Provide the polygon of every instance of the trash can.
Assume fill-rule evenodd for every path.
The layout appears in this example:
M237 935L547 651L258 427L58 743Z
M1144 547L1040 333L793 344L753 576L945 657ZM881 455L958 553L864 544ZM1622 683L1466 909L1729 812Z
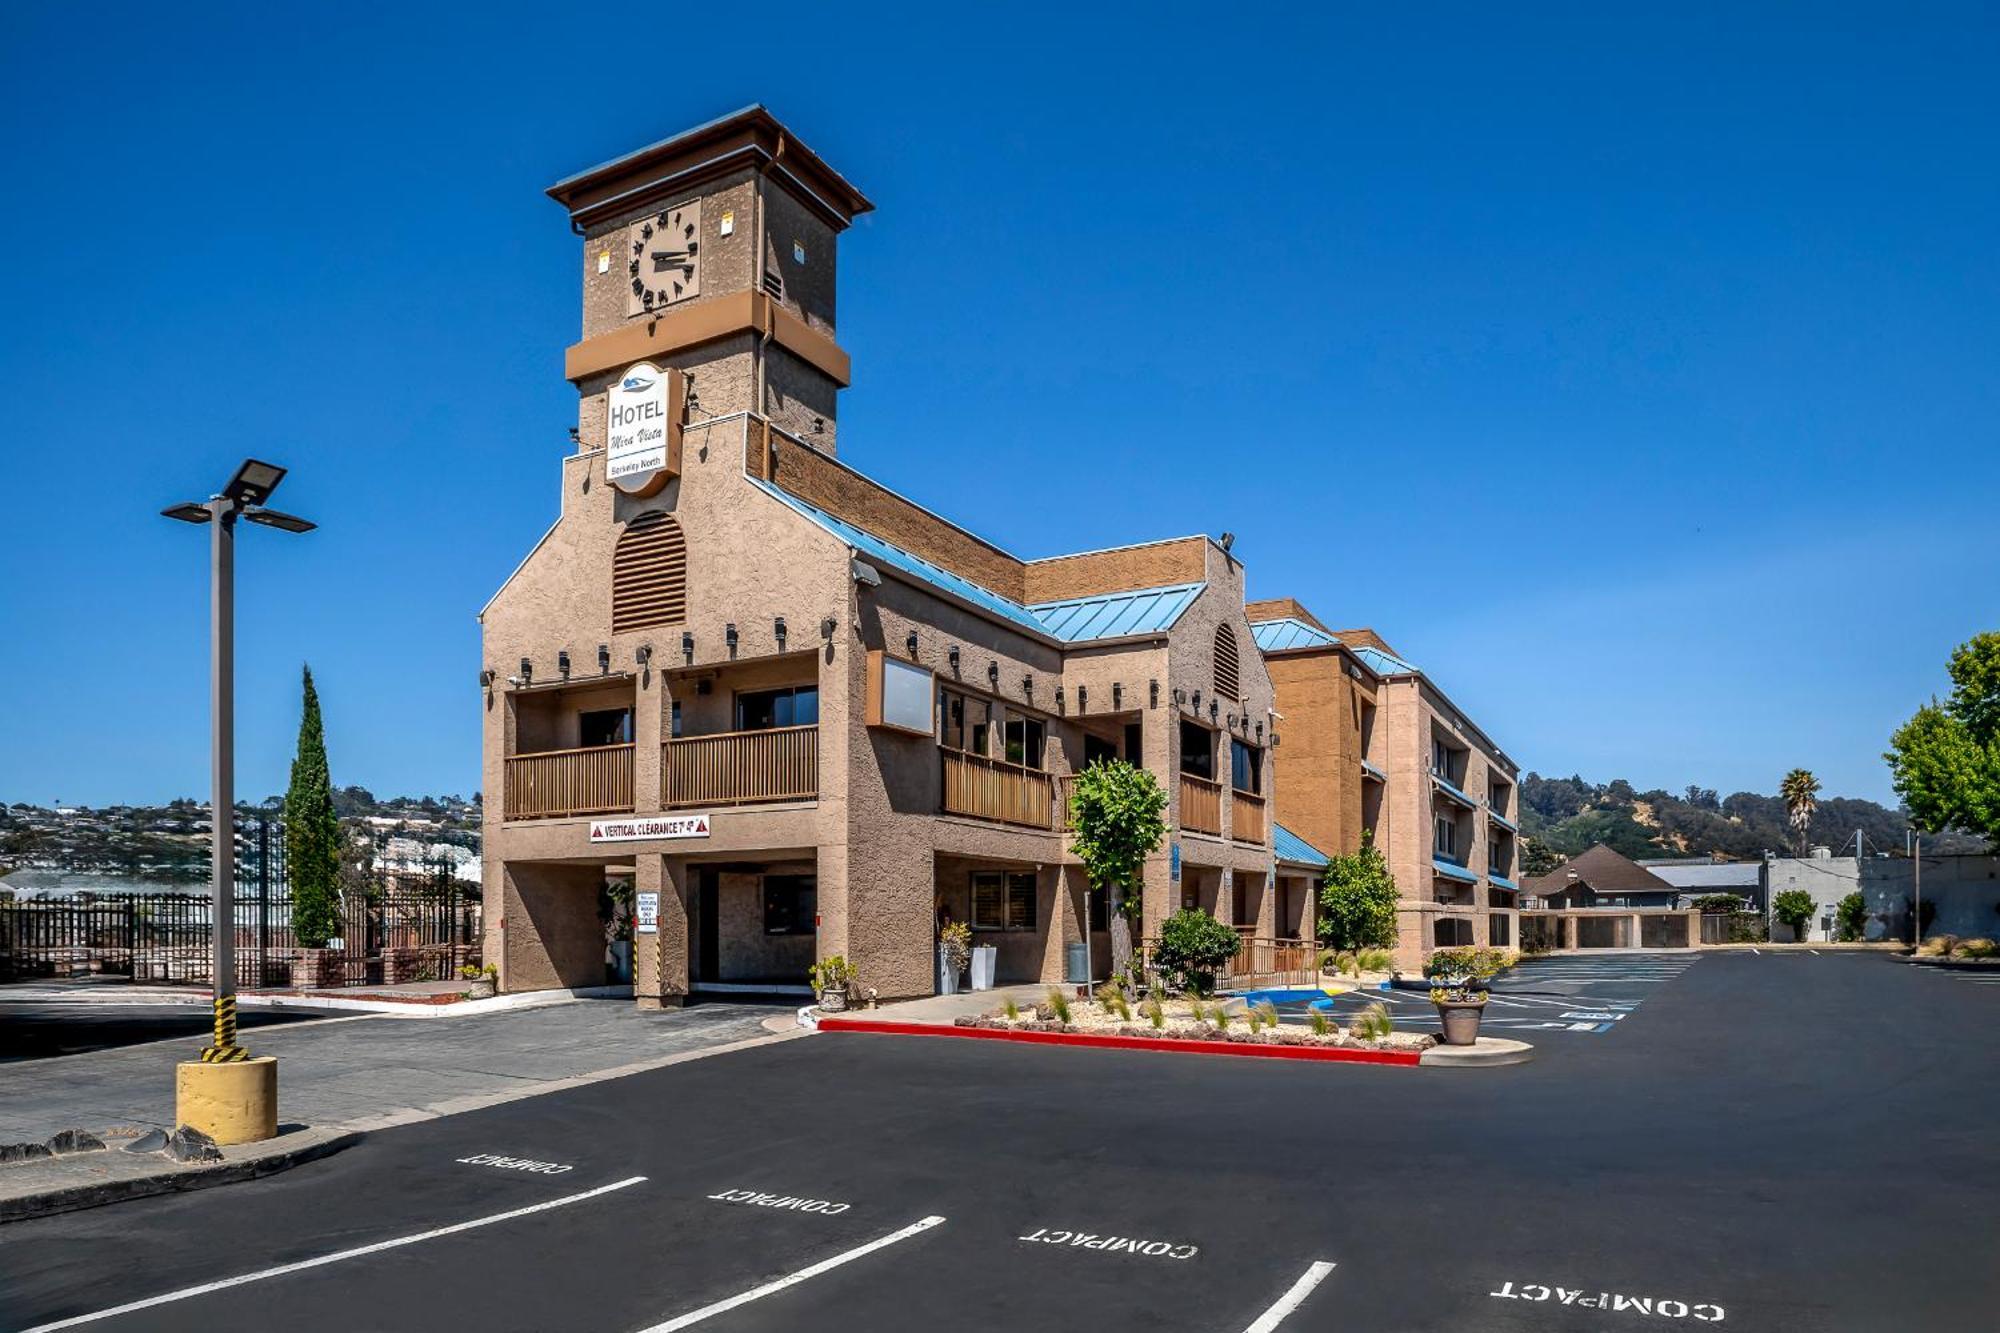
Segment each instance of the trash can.
M1066 951L1066 983L1082 986L1089 983L1089 947L1084 941L1068 944Z
M997 946L979 946L972 948L970 966L971 988L975 992L993 989L997 958Z

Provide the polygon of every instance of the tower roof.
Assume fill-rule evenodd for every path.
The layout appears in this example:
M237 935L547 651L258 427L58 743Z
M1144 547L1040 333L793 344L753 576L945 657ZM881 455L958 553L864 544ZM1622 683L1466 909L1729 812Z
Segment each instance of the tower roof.
M811 150L761 104L755 104L580 172L550 186L546 193L569 210L573 226L581 230L607 215L639 209L672 193L750 167L761 167L836 228L845 229L857 215L871 211L874 205Z

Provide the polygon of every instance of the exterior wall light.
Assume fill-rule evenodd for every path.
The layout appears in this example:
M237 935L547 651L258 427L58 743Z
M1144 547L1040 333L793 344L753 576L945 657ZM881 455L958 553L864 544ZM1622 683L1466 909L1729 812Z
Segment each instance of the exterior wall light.
M1201 709L1201 691L1197 689L1192 692L1192 703L1193 709L1198 715Z
M1219 710L1219 706L1216 700L1211 698L1209 704L1209 715L1211 723L1216 720Z
M917 634L914 630L907 633L905 642L908 653L912 659L917 658L919 642Z
M991 687L997 691L1000 671L997 661L989 662L988 677Z
M787 625L784 616L777 616L774 621L773 629L777 646L780 652L784 651L787 637Z
M681 637L681 649L686 662L691 665L694 652L694 640L691 632L684 631Z
M560 677L566 680L571 675L571 666L569 654L565 649L558 652L558 672Z
M490 689L495 678L495 673L491 668L480 670L479 677L479 683L482 689Z
M829 615L822 620L821 627L822 638L831 640L837 628L837 620Z
M1086 710L1087 702L1087 687L1080 684L1077 693L1078 710L1080 714Z
M1063 686L1058 685L1056 689L1055 696L1056 705L1059 712L1065 711L1065 692Z
M1122 709L1122 683L1114 682L1112 690L1113 711L1119 711Z
M532 682L532 660L525 656L520 659L519 677L524 684Z
M1178 707L1184 704L1186 697L1185 691L1179 688L1175 688L1172 695L1175 705Z
M1023 686L1022 684L1024 698L1032 698L1033 678L1031 673L1025 673L1023 677Z
M948 664L954 676L958 673L960 662L960 649L954 645L948 649Z
M1261 720L1256 725L1256 737L1261 745L1264 737L1265 725Z
M639 666L644 667L648 665L653 652L651 644L642 644L635 651L635 661Z
M1159 706L1160 688L1157 679L1149 679L1149 707L1155 709Z
M732 658L736 655L739 641L737 626L733 622L726 625L725 636L726 648Z
M609 674L611 659L611 652L608 644L600 644L597 650L597 656L600 674Z

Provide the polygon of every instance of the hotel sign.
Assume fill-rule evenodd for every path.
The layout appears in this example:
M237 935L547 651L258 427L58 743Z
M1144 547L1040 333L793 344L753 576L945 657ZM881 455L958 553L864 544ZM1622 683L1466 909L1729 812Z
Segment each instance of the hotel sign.
M590 825L589 839L593 843L692 838L704 838L710 835L710 817L705 814L679 816L593 820Z
M611 386L607 394L606 477L621 491L642 496L656 493L679 470L682 404L684 400L684 377L679 370L664 370L642 361L626 369Z

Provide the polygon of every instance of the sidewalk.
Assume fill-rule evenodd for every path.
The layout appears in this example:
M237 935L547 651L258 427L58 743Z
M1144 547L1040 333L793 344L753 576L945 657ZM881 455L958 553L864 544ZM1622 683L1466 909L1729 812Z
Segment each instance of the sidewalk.
M1009 997L1024 1011L1046 1000L1052 987L1044 982L999 987L989 990L923 998L880 1005L876 1010L851 1010L845 1017L876 1019L885 1022L914 1023L939 1026L952 1026L959 1017L987 1014L1000 1009Z
M760 1042L785 1040L761 1029L770 1008L736 1004L703 1004L679 1011L640 1011L623 1001L573 1000L541 1007L490 1012L447 1023L362 1013L247 1030L243 1039L253 1054L278 1056L280 1121L323 1129L373 1129L446 1115ZM199 1040L177 1038L93 1053L8 1064L0 1081L0 1143L39 1141L66 1127L102 1132L120 1126L173 1128L174 1065L195 1055Z

